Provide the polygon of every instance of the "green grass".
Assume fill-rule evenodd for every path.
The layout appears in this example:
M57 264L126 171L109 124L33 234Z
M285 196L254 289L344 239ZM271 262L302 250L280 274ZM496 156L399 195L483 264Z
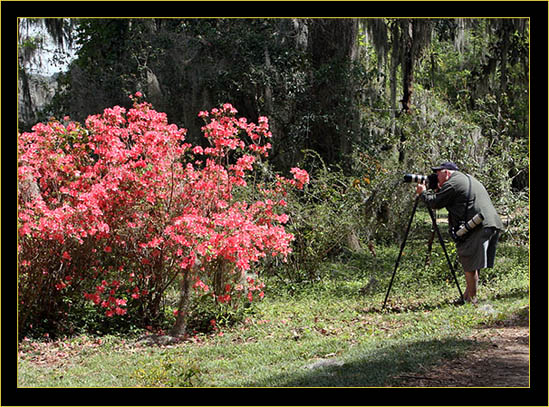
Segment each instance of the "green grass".
M284 283L274 278L267 281L268 290L264 300L247 309L243 320L231 326L221 327L221 333L200 334L176 345L166 346L135 346L135 338L111 336L95 337L82 335L57 341L41 342L26 339L19 343L18 383L20 387L307 387L362 387L394 385L393 377L406 372L411 372L462 354L476 344L469 338L474 328L509 318L514 314L527 312L529 305L528 248L500 245L495 268L482 273L479 294L481 306L468 305L457 307L449 303L459 295L440 250L435 247L429 268L424 266L425 253L411 247L398 270L386 310L380 310L398 251L396 247L379 248L377 258L368 254L343 256L339 261L322 265L324 278L313 283ZM334 363L314 370L311 365L324 359ZM463 277L458 272L460 285L464 289ZM483 304L490 304L490 312L484 311ZM376 282L365 290L372 278Z

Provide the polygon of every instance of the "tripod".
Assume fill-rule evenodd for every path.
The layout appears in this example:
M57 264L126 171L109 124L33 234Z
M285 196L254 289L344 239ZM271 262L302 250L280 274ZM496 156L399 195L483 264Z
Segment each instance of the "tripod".
M404 238L401 244L400 251L396 261L394 269L387 292L385 298L384 303L382 309L385 308L389 293L392 287L393 282L406 242L410 229L420 198L421 197L417 196L415 201L410 219L408 223ZM442 247L449 266L450 270L452 274L461 298L462 303L464 300L464 298L461 290L453 267L448 254L446 248L445 244L439 229L437 225L435 216L432 209L428 206L427 207L428 211L431 218L433 227L437 234L440 243Z

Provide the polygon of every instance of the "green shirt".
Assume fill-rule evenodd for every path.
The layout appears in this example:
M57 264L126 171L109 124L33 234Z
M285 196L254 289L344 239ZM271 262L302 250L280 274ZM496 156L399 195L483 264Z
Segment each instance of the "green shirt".
M500 230L504 229L503 223L498 215L484 186L476 179L470 175L468 176L458 171L454 171L438 192L425 191L420 195L422 199L427 205L433 209L439 209L444 207L448 210L449 216L449 224L453 227L459 225L460 221L467 221L480 212L484 216L483 227L494 227ZM470 179L471 190L467 210L465 203L467 199L469 188L469 179Z

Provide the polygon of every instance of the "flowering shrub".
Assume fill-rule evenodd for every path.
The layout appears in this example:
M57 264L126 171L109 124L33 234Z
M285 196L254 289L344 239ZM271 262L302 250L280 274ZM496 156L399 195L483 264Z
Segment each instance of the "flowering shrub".
M263 296L261 283L250 277L244 278L254 264L267 256L288 256L293 236L285 231L284 196L288 187L302 188L309 181L307 171L292 168L293 180L278 176L274 187L248 185L248 178L257 162L268 155L271 135L266 117L260 117L256 125L236 116L237 111L229 104L198 115L205 120L203 131L210 147L193 146L185 141L186 130L168 123L166 115L153 109L135 94L133 108L127 110L118 106L104 110L103 114L88 117L84 126L66 119L34 126L31 133L20 134L18 141L19 175L18 249L19 263L20 325L24 325L28 316L49 308L51 314L67 296L82 296L103 310L106 316L125 315L130 308L140 312L147 324L159 315L160 304L167 287L178 278L182 283L182 296L178 313L178 334L183 331L190 286L222 303L229 303L234 297L245 295L250 301ZM253 187L260 198L248 202L242 190Z

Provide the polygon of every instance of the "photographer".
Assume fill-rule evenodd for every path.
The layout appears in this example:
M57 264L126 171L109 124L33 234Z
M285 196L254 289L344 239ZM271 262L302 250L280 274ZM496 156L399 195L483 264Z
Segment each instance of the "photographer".
M465 301L476 304L477 300L476 296L480 268L493 267L499 234L503 229L503 225L484 186L472 176L458 171L458 167L453 162L444 162L439 166L431 168L438 178L438 189L429 192L424 184L417 184L416 192L425 203L432 209L446 208L448 212L448 218L450 230L455 231L466 222L472 219L475 215L480 214L483 218L482 224L473 228L460 239L452 232L453 239L457 239L456 246L459 259L465 271L466 287L464 295Z

